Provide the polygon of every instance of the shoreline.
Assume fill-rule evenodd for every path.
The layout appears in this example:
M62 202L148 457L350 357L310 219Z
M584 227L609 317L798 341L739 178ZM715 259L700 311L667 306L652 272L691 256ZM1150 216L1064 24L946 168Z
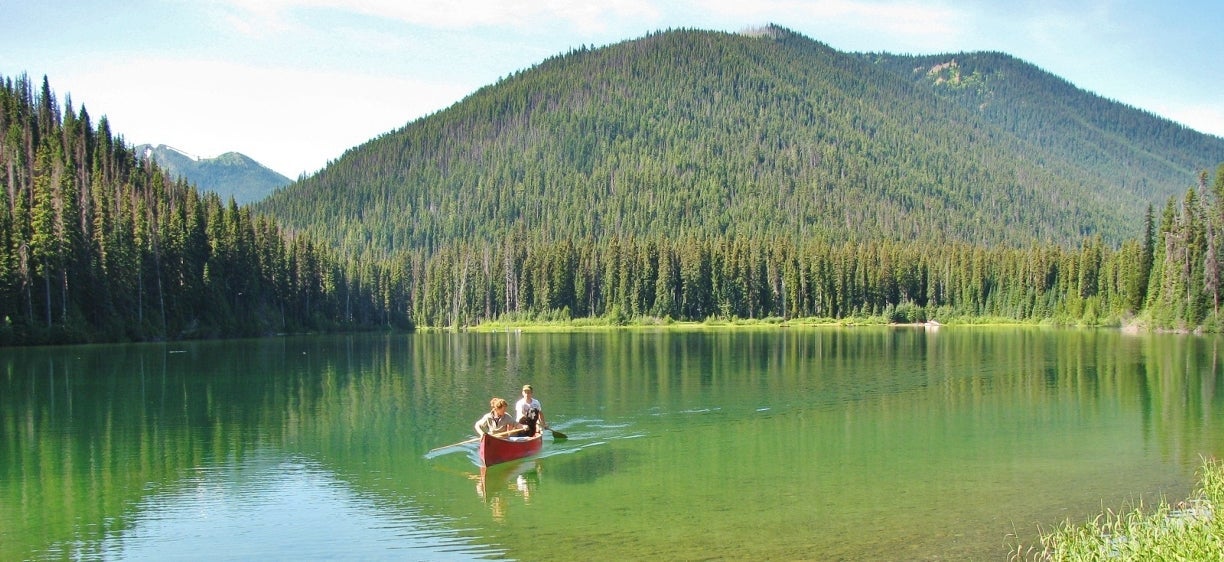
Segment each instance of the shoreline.
M416 330L422 332L441 332L445 331L485 333L494 332L566 332L632 330L663 330L786 329L875 327L898 328L919 328L934 332L943 328L980 327L1023 327L1117 329L1129 333L1156 332L1141 325L1116 323L1095 325L1046 321L1019 320L991 317L952 320L947 322L932 320L921 322L890 322L881 317L855 317L842 319L820 318L799 318L786 320L779 318L753 319L708 319L704 321L678 321L653 317L645 317L618 323L603 318L535 321L529 320L483 322L472 326L452 327L433 327L417 326Z

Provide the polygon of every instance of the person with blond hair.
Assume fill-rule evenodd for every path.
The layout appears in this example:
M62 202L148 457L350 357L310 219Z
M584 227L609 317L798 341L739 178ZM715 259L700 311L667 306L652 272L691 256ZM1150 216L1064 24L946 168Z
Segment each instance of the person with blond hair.
M508 402L504 399L499 397L495 397L490 400L490 411L485 414L475 423L474 427L477 435L490 434L497 434L520 428L520 424L517 423L512 415L507 412Z

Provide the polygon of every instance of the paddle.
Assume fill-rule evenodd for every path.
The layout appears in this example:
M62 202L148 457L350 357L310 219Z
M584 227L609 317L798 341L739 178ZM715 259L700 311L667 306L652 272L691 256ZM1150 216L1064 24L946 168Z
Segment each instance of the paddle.
M445 449L476 442L480 440L479 436L462 441L435 448L427 452L427 455ZM520 430L519 428L516 428L497 433L490 434L494 437L500 438L507 436Z
M543 428L552 433L554 439L568 439L567 435L559 431L553 429L550 427L546 426Z
M479 436L462 441L451 444L438 447L431 450L427 452L427 456L428 455L441 450L459 446L462 445L475 442L479 440Z

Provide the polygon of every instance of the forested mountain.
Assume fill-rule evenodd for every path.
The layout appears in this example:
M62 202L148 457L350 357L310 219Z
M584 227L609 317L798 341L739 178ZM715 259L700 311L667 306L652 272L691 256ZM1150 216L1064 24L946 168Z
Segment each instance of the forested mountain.
M183 178L200 190L213 192L219 195L223 201L233 197L238 204L242 205L260 200L279 188L289 184L292 180L264 166L258 162L240 153L228 152L213 158L195 158L167 145L145 145L135 147L137 154L153 160L173 178Z
M70 99L61 107L45 77L39 90L24 76L0 79L0 257L0 345L97 341L120 341L261 335L286 331L409 326L405 302L395 296L408 294L380 264L361 264L339 257L329 246L317 244L307 235L292 235L268 219L210 193L202 194L184 180L173 180L153 160L142 158L110 129L105 116L94 123L84 106L76 111Z
M319 173L255 205L286 224L335 242L344 252L381 258L403 252L431 252L455 243L495 243L513 232L532 240L775 236L832 241L914 240L1016 246L1044 243L1073 247L1092 234L1111 244L1137 236L1144 209L1185 191L1197 172L1224 160L1224 141L1177 127L1133 109L1079 92L1053 77L1035 70L988 82L997 102L984 110L959 91L951 93L913 76L917 60L846 54L778 27L750 33L669 31L599 49L579 49L547 60L480 90L455 105L350 150ZM1046 105L1064 98L1063 85L1079 98L1061 102L1065 110L1044 113ZM1007 110L1016 104L1036 110Z

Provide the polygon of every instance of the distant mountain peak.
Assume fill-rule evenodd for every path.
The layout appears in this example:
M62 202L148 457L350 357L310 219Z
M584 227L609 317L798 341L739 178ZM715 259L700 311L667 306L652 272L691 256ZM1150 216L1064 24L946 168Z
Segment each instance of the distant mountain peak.
M155 147L149 144L137 146L138 150L147 158L160 153L172 153L194 161L199 161L200 157L174 147L164 144L160 144Z
M155 162L172 176L181 177L205 191L213 191L225 199L232 196L238 204L245 204L260 200L279 188L293 182L290 179L264 166L247 156L238 152L227 152L212 158L200 158L180 149L163 144L156 145L147 144L136 147L136 152Z

